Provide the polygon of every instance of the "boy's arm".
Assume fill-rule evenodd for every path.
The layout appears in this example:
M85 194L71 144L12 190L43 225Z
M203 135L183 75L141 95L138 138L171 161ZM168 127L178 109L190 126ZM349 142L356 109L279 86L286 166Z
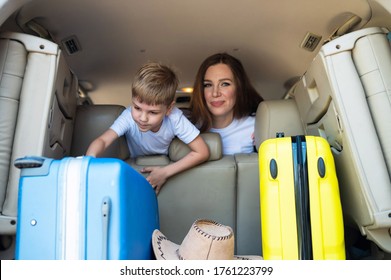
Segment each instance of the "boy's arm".
M195 166L205 161L209 158L209 149L205 142L199 134L193 141L188 144L191 150L191 152L184 157L178 161L163 167L147 167L142 169L141 172L145 173L150 172L147 178L151 185L155 188L155 192L158 193L163 185L169 177Z
M106 131L92 142L91 143L88 148L86 154L87 156L91 156L96 157L103 153L109 145L110 146L114 141L114 140L118 138L118 134L111 129L109 129Z

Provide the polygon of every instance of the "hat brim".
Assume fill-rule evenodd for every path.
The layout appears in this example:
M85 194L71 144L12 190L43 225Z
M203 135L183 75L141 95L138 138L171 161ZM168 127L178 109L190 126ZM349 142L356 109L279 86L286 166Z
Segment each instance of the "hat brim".
M166 236L157 229L155 229L152 235L152 245L155 256L157 260L179 260L179 256L177 253L178 248L179 250L179 245L175 243L172 242L166 238Z
M166 236L159 230L155 229L152 235L152 245L155 256L157 260L180 260L178 252L180 245L177 244L168 240ZM260 256L254 255L245 255L237 256L233 256L233 260L260 260L264 259Z

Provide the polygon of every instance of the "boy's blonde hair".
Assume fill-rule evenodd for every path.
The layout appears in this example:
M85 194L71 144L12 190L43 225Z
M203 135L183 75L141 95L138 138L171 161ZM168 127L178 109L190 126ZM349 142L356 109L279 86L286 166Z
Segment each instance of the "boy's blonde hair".
M132 99L135 98L139 101L146 104L151 105L164 105L168 106L174 101L175 95L179 82L178 78L174 71L167 66L154 62L149 63L141 67L134 78L132 85Z

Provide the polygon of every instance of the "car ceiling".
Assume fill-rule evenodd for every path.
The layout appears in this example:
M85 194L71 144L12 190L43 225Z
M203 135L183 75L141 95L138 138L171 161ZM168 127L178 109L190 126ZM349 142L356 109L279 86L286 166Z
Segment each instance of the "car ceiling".
M355 15L360 20L353 28L357 29L367 24L371 18L372 12L367 0L273 0L198 0L194 1L182 0L55 0L31 0L9 18L2 27L2 30L21 31L35 34L27 26L32 23L47 31L55 41L63 48L62 41L70 37L77 38L81 50L71 55L66 54L66 60L95 104L129 104L131 79L139 67L147 61L160 61L173 67L178 74L182 87L192 86L198 67L207 56L217 52L228 52L241 60L259 93L266 99L281 99L295 80L303 74L323 42L327 41L336 30ZM312 52L301 48L302 42L308 32L321 36L321 44Z

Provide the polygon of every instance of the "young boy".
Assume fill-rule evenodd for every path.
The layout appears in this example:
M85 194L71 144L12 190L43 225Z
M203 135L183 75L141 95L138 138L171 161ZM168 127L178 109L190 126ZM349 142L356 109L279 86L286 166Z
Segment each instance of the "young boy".
M190 147L191 152L179 161L173 163L163 167L147 167L142 169L141 172L150 173L147 177L148 182L154 187L157 194L168 178L176 174L206 161L209 156L209 150L206 144L200 135L200 131L183 115L182 111L174 106L175 93L179 83L176 75L169 67L156 63L148 63L141 68L137 73L132 84L132 101L130 107L125 110L116 120L109 129L91 143L86 153L87 156L97 157L116 139L124 134L132 157L144 155L163 154L168 154L168 149L171 142L176 136Z

